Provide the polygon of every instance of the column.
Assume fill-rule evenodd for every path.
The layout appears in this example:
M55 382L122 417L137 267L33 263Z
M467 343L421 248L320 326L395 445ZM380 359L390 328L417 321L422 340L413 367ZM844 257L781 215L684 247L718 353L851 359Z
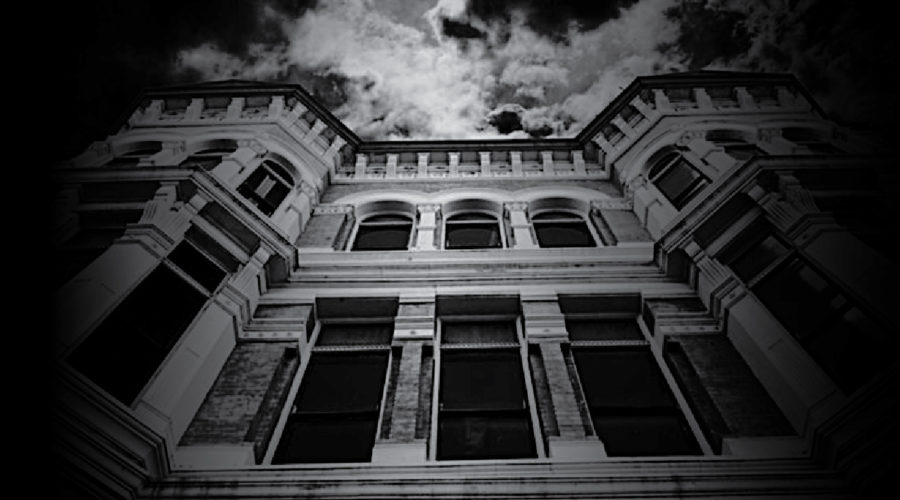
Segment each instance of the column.
M428 173L427 169L429 158L429 152L418 152L417 155L417 173L418 177L423 178L427 177Z
M513 249L526 249L539 248L532 233L532 227L526 215L526 211L529 205L525 202L510 202L503 204L509 215L510 227L512 228L514 243Z
M423 353L426 341L434 341L435 296L428 292L419 294L404 294L400 296L397 315L395 319L394 344L400 344L400 364L397 377L389 394L393 396L392 400L384 402L385 413L373 451L373 462L383 464L420 464L426 462L428 433L424 429L424 419L430 422L432 401L430 397L432 380L423 370ZM390 425L385 425L385 418L390 410Z
M565 325L565 319L559 307L556 294L552 292L524 293L521 297L525 336L530 346L536 346L540 361L531 360L533 373L537 376L542 366L548 394L542 396L543 390L536 387L536 398L549 451L549 457L556 460L591 460L607 456L602 442L594 435L588 435L576 395L576 387L573 383L562 350L562 345L568 342L568 334ZM535 380L536 385L543 381Z
M417 227L416 243L413 250L433 250L437 249L435 237L437 227L436 222L436 214L440 209L440 205L436 204L424 204L416 206L419 216Z
M699 159L712 168L717 175L723 173L738 163L738 160L726 153L723 148L717 146L705 138L705 131L691 131L683 133L677 142L679 145L685 147Z
M305 181L301 180L299 187L296 187L289 195L289 200L281 205L285 208L279 210L276 214L275 224L285 232L291 242L296 241L305 227L310 217L312 209L318 199L318 193L315 187Z

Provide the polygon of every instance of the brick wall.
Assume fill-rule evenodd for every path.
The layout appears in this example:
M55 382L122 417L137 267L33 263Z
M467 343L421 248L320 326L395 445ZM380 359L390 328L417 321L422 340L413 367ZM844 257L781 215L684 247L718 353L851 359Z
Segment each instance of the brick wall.
M258 463L261 459L282 407L290 384L299 364L295 343L289 342L250 342L237 344L180 442L181 446L197 445L253 443Z
M619 243L624 242L634 242L651 241L651 237L640 221L634 213L628 210L616 210L600 209L600 215L613 235Z
M310 219L307 225L298 240L297 245L301 248L326 248L339 249L343 246L344 226L348 218L348 214L315 214Z
M725 335L695 335L667 339L665 354L666 360L713 448L719 453L723 437L782 436L795 434L792 427Z

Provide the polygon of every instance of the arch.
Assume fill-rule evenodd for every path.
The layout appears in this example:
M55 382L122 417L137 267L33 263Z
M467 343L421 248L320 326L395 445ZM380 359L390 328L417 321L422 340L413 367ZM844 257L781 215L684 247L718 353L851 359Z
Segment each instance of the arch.
M657 151L649 158L646 166L647 178L668 201L678 210L682 208L710 183L710 178L690 162L684 155L682 149L676 147L668 146Z
M550 197L533 200L529 204L529 213L537 242L540 247L545 248L595 247L600 240L589 222L590 203L578 199L555 197Z
M129 156L149 156L162 150L162 142L157 140L149 141L137 140L139 141L133 141L114 144L111 150L116 157Z
M357 251L365 251L406 250L412 245L414 236L415 206L406 202L394 200L383 200L364 204L357 207L356 212L358 221L351 237L350 250Z

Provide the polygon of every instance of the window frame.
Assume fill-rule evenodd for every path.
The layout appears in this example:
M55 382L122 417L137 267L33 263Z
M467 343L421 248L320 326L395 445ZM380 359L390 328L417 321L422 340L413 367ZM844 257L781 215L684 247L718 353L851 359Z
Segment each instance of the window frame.
M646 172L646 179L672 207L679 211L689 204L704 190L713 184L716 173L711 169L692 158L690 152L680 148L675 148L664 151L660 155L655 157ZM685 164L688 168L699 176L692 181L685 187L679 190L673 199L659 184L660 180L667 176L681 163Z
M309 354L301 357L301 362L292 381L277 420L262 461L259 465L280 467L285 466L336 464L372 464L372 454L367 462L359 462L339 461L335 462L319 461L274 463L275 456L283 437L290 418L296 414L297 399L310 366L316 353L327 355L335 353L366 354L376 352L383 352L387 353L375 424L372 453L380 435L386 407L386 398L391 376L391 367L394 360L393 337L393 327L391 336L386 344L357 344L320 346L319 341L322 330L329 325L351 324L394 325L395 316L372 316L370 317L335 317L317 318L307 344ZM332 411L327 414L348 414L353 412Z
M443 250L473 250L496 249L504 249L509 248L506 233L506 227L504 223L504 217L494 211L476 208L470 209L463 208L455 211L442 217L441 224L441 237L440 248ZM449 237L448 224L451 226L456 225L480 225L487 226L495 224L498 232L498 246L476 246L448 247L448 241ZM459 216L467 215L469 214L475 214L487 216L484 220L454 221L452 219ZM487 220L488 217L494 220Z
M271 218L283 204L292 190L295 188L295 181L291 176L287 168L270 158L261 161L257 167L253 169L247 177L243 179L236 189L243 199L266 217ZM276 184L286 188L285 194L278 202L276 206L269 207L269 202L265 199L274 188ZM264 172L264 176L260 182L253 186L249 185L250 178L254 176L261 168ZM273 184L268 189L264 195L260 195L256 190L269 179L273 179ZM270 163L276 165L276 169L269 166ZM283 174L278 172L278 168L284 170ZM267 208L271 208L271 213L267 213ZM287 174L287 178L283 177Z
M861 301L818 265L815 259L808 258L804 252L796 247L780 230L769 222L764 215L757 215L745 228L714 254L715 258L730 269L735 276L778 323L789 336L843 394L850 396L869 382L866 381L848 390L843 387L844 381L838 381L832 373L814 354L811 349L812 342L827 334L829 321L840 320L849 312L855 309L862 313L864 317L878 328L877 332L861 342L867 342L874 345L875 338L886 338L884 322ZM779 272L788 272L786 268L792 266L804 266L810 270L832 290L831 302L838 298L843 298L843 303L832 309L827 320L823 320L819 326L806 333L803 338L783 321L765 302L757 289L768 280L776 278ZM787 250L763 266L751 277L745 278L737 274L733 266L735 262L745 257L769 237L773 238ZM889 338L880 346L891 347Z
M560 207L547 207L533 212L529 211L529 221L531 222L536 242L539 248L595 248L604 246L600 237L596 229L588 217L584 214L571 209ZM583 224L591 241L589 245L554 245L546 246L542 243L539 235L538 226L542 225L563 224L576 224L578 223ZM539 219L535 220L536 217L552 213L570 214L568 218L564 218L543 220Z
M415 216L400 210L388 210L369 213L355 223L347 243L346 250L350 252L363 252L398 251L409 250L414 247L415 243L417 225ZM356 249L359 232L365 227L385 227L407 225L409 226L409 232L407 239L406 246L402 248L370 249ZM368 222L369 219L375 218L382 216L401 216L407 219L407 222L394 221L378 222Z
M442 462L447 463L461 461L466 462L492 460L528 460L543 459L548 456L544 446L537 410L535 391L530 369L528 365L528 343L525 338L521 314L452 314L436 316L435 320L436 324L433 353L433 385L430 418L431 422L427 461L432 462ZM508 352L517 351L523 384L523 392L526 397L525 403L528 407L522 410L527 416L527 420L532 436L532 448L535 454L529 457L505 458L462 458L442 459L438 458L438 449L441 411L447 412L441 408L442 382L442 349L458 352ZM445 322L459 323L474 322L512 321L515 327L516 342L464 343L444 345L442 341L443 327ZM490 409L478 413L493 413Z
M571 335L568 325L570 321L601 321L608 320L615 321L632 320L643 339L599 340L569 340L567 345L577 380L577 390L581 393L580 398L584 403L593 433L599 437L594 421L594 411L589 401L584 387L582 371L574 355L579 351L610 352L618 350L626 350L643 351L651 358L657 369L657 373L666 387L672 400L671 414L680 418L687 437L693 438L697 446L698 453L683 455L619 455L614 458L653 458L662 456L685 457L697 457L714 455L711 447L707 441L695 416L663 357L662 348L651 340L652 336L641 318L640 313L619 311L600 311L594 312L564 313L567 334Z

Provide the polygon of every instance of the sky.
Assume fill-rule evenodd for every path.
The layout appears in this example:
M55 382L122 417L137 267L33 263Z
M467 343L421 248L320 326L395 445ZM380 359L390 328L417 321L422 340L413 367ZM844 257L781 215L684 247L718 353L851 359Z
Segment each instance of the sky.
M703 69L794 73L831 118L847 126L880 132L899 128L895 123L899 108L894 19L863 3L798 0L624 0L581 2L534 0L239 0L185 2L144 0L71 2L59 9L51 32L54 62L51 80L67 98L53 103L64 118L50 124L56 137L48 152L56 160L72 157L93 141L104 139L144 87L236 78L301 84L363 140L573 137L637 76Z

